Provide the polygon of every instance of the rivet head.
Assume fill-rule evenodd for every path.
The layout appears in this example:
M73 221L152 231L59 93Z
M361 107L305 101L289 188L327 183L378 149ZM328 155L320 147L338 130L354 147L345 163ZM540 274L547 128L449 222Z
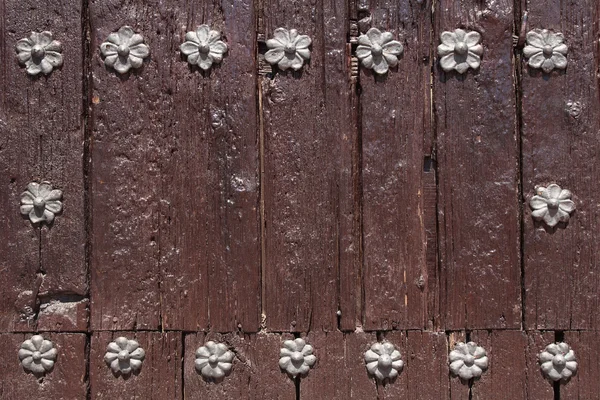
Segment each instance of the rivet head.
M234 353L228 349L227 345L213 341L208 341L202 346L198 348L196 352L195 369L205 379L210 381L219 382L231 372L233 365Z
M478 379L487 370L489 361L485 349L474 342L463 343L458 341L449 355L449 364L451 373L455 376L460 378L465 383L472 379Z
M21 202L20 211L22 215L26 217L34 224L40 224L45 223L50 225L54 220L56 215L62 212L62 191L53 188L51 184L47 182L38 183L32 181L21 195Z
M39 378L52 371L57 358L58 352L54 345L51 341L45 339L40 335L34 335L29 339L24 341L21 345L18 355L19 359L24 370L31 373L35 376Z
M563 342L550 343L538 356L540 367L546 378L551 381L561 381L565 383L569 381L572 376L576 374L578 366L574 352L568 344Z
M149 47L144 43L144 39L142 35L137 33L130 26L123 26L116 32L109 34L105 42L102 43L100 47L105 66L113 69L120 74L126 74L131 68L136 69L141 68L145 59L149 57L150 53Z
M191 65L195 65L206 72L213 66L211 65L220 63L228 49L227 44L221 40L221 33L211 29L208 25L204 24L199 26L196 30L187 32L185 36L185 40L180 46L181 53L187 57L187 62Z
M544 223L551 228L554 227L561 222L567 224L570 218L570 214L574 212L575 208L575 203L571 200L572 194L569 190L563 189L558 184L552 184L546 187L540 186L536 187L536 195L532 196L529 202L532 212L533 219Z
M286 372L290 377L295 378L298 376L306 376L309 372L316 362L316 357L313 353L313 349L311 345L307 344L305 340L301 338L297 338L293 340L285 340L280 350L280 354L279 365L282 371Z
M469 69L479 69L481 62L481 58L483 54L483 47L481 44L481 34L476 31L468 31L461 29L456 29L453 31L444 31L440 36L441 44L437 47L440 66L445 72L455 71L462 75Z
M121 376L126 377L132 373L136 374L140 373L145 356L145 352L137 341L128 339L125 337L119 337L108 344L104 359L106 363L110 368L115 376L117 377Z
M265 54L265 60L272 65L276 65L282 71L289 69L296 71L300 70L303 66L310 58L310 51L309 47L312 43L310 38L306 35L300 35L296 29L276 28L272 38L267 40L266 44L269 49Z
M565 69L567 66L567 60L566 56L568 52L568 47L564 42L564 37L562 33L558 32L554 32L544 29L535 29L528 32L526 36L527 44L523 49L523 53L530 68L542 69L544 73L549 73L555 69Z
M399 352L392 343L386 342L380 343L378 342L371 345L370 349L365 352L364 356L367 372L376 379L381 382L388 381L393 382L403 370L404 363Z
M34 76L40 74L48 75L55 69L63 65L62 47L61 43L53 39L53 33L46 31L42 32L32 32L28 38L20 39L16 45L17 58L20 64L25 67L28 74Z
M404 50L401 43L393 39L394 35L390 32L383 32L376 28L372 27L365 33L360 35L357 40L358 44L356 51L356 55L364 68L371 69L377 74L382 75L386 74L390 67L395 67L398 63L398 57L400 57Z

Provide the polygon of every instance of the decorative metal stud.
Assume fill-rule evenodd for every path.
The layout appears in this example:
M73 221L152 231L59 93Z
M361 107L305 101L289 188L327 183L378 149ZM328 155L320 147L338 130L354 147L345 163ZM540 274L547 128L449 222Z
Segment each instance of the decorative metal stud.
M374 343L369 350L366 351L364 355L367 371L378 380L382 382L387 379L391 381L395 379L403 369L404 363L398 350L396 350L394 345L388 342L383 343Z
M18 352L18 356L22 366L27 371L29 371L37 377L41 377L48 373L53 369L58 353L52 342L44 339L41 335L35 335L23 342Z
M568 223L571 214L575 209L575 203L571 200L572 194L569 190L563 189L559 186L555 184L551 184L547 188L540 186L536 187L537 194L532 197L530 201L530 206L532 209L532 216L535 220L544 222L550 227L554 227L560 222Z
M449 358L450 366L450 370L453 375L458 377L465 381L472 379L481 377L482 373L486 371L488 367L488 359L487 354L484 348L479 346L474 342L462 343L464 342L458 342L450 353Z
M201 347L197 349L196 353L195 368L205 379L218 382L231 372L234 353L228 350L228 348L225 344L209 341Z
M483 48L480 43L481 39L480 33L475 31L466 31L461 29L457 29L453 32L443 31L440 37L442 42L438 47L438 54L440 58L440 65L443 70L447 72L454 70L461 74L465 73L469 68L478 69L480 65L483 52Z
M17 42L16 47L17 56L19 63L25 67L28 74L34 76L40 73L47 75L51 73L53 69L59 67L63 64L62 47L61 43L53 39L52 33L47 31L41 32L31 32L29 38L22 39Z
M311 39L306 35L299 35L296 29L288 30L284 28L277 28L274 32L274 38L267 40L267 46L270 50L267 51L264 59L272 65L277 65L279 69L284 70L291 68L296 71L301 69L305 61L310 59L310 51Z
M538 359L540 367L547 379L554 381L561 381L565 383L569 381L572 376L577 372L577 364L575 354L569 345L563 342L551 343L539 354Z
M62 212L62 191L55 189L47 182L43 182L40 184L36 182L31 182L27 187L26 191L21 194L21 202L20 211L22 215L27 215L33 224L43 223L52 224L56 214Z
M118 73L123 74L127 73L132 68L136 69L140 68L143 64L144 59L148 57L150 53L149 48L144 42L143 36L135 33L131 27L127 26L123 26L116 32L111 33L108 37L106 41L102 43L100 47L102 55L104 56L104 64L108 67L114 68Z
M564 37L562 33L554 33L547 30L536 29L528 32L526 36L527 44L523 49L523 53L528 60L528 65L533 68L542 69L545 73L549 73L554 69L565 69L567 65L566 55L568 51L568 47L564 43Z
M395 67L398 63L398 58L403 52L403 47L400 42L393 40L393 36L391 32L382 32L376 28L370 28L365 34L361 34L358 39L358 46L356 52L358 58L363 66L368 69L373 69L376 74L387 74L389 67Z
M313 347L300 338L292 340L286 340L280 350L280 356L279 365L281 369L287 373L290 377L295 378L298 376L305 376L314 365L316 361L316 357L313 354Z
M137 373L141 370L143 361L145 357L145 351L140 347L138 342L134 340L130 340L124 337L119 337L107 346L107 350L104 359L115 375L129 376L132 373Z
M210 29L208 25L203 24L194 31L187 32L185 37L186 41L181 44L180 49L183 54L187 56L187 60L190 65L197 65L205 71L210 69L213 63L221 63L223 56L227 51L227 45L221 40L221 33Z

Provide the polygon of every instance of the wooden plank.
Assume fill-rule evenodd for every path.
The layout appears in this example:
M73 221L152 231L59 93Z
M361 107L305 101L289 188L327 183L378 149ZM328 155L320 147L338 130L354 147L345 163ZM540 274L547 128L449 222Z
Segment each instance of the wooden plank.
M544 77L540 70L531 70L523 62L522 99L523 170L524 214L524 270L526 294L525 324L530 329L599 329L600 321L596 311L600 303L597 294L600 288L597 272L600 244L597 235L600 210L598 206L600 194L595 188L598 172L594 163L590 163L600 150L600 140L597 134L600 129L599 89L597 83L598 36L599 32L597 21L600 16L596 1L588 0L569 5L556 1L528 1L529 29L544 28L563 33L568 49L566 72L554 72ZM555 183L572 192L577 211L572 215L568 225L546 231L543 226L534 223L528 201L535 193L535 185L547 186Z
M459 377L455 377L449 371L448 375L449 383L449 398L452 400L464 400L469 399L470 394L471 390L469 384L461 381ZM467 342L469 341L465 331L457 331L455 332L451 332L447 335L448 349L448 354L453 350L456 343L461 342Z
M371 0L360 16L369 14L372 27L391 32L405 47L397 68L392 68L386 76L378 76L371 70L360 67L361 105L363 208L365 329L390 329L425 328L431 312L428 300L431 282L428 277L436 271L429 271L426 261L427 247L425 188L428 177L423 169L425 155L432 154L431 139L431 100L430 96L431 62L431 2ZM435 218L435 209L428 208L428 212Z
M260 264L257 119L256 112L256 74L254 64L255 38L247 32L254 30L255 18L250 3L205 1L199 5L187 0L165 3L157 1L124 5L115 0L105 0L91 4L94 49L122 24L130 24L143 35L152 52L151 59L142 70L123 78L106 69L96 52L94 58L95 124L94 129L92 195L94 223L92 265L92 326L96 329L168 328L195 331L211 327L217 331L257 331L260 323ZM190 66L184 58L178 56L178 48L188 30L193 30L203 22L224 33L231 53L208 74ZM121 279L108 279L117 274Z
M378 398L391 400L396 399L408 398L408 379L409 377L405 370L392 382L384 382L386 383L377 382L377 390ZM380 341L384 341L392 343L401 354L406 366L406 356L407 352L406 333L402 331L394 331L390 332L384 332L380 334Z
M571 346L575 353L578 364L577 374L566 384L561 386L560 391L561 398L566 399L589 400L598 400L600 392L600 364L598 361L598 354L600 354L600 346L598 342L598 335L596 331L581 331L577 332L571 331L564 332L564 341Z
M294 382L279 371L278 363L279 357L279 349L283 339L292 338L291 335L268 334L264 333L254 334L238 334L234 333L224 334L208 334L198 333L185 335L184 380L184 398L192 400L197 399L238 399L242 400L251 399L270 399L291 400L296 398L296 390ZM195 368L195 354L197 349L209 340L225 343L235 354L231 373L217 384L204 380Z
M42 306L55 301L65 302L66 309L82 300L87 293L85 257L85 244L83 174L83 101L81 2L70 0L51 0L40 4L32 0L8 0L0 4L0 39L3 44L0 49L0 58L4 60L0 78L0 211L0 280L5 283L0 293L0 331L30 330L35 328L37 316ZM62 42L63 66L45 77L32 77L16 62L15 47L18 40L29 37L32 31L40 32L45 30L51 31L54 39ZM35 227L19 213L20 195L31 181L49 181L54 187L63 191L63 213L56 217L52 226ZM54 308L52 318L64 323L63 330L78 330L85 325L85 319L69 326L67 321L76 317L64 309Z
M181 365L182 353L182 334L178 332L103 332L94 332L91 341L90 364L90 399L182 399ZM108 344L115 339L121 336L136 340L145 353L141 371L137 374L132 374L126 379L120 376L116 378L109 366L105 363L104 358Z
M538 362L538 356L545 348L549 344L555 342L555 337L554 332L532 331L527 332L528 337L527 360L527 392L530 399L550 400L555 399L554 391L552 383L545 379Z
M377 341L377 337L375 333L368 333L361 330L357 330L353 332L344 335L344 343L345 347L344 352L344 368L347 377L345 381L350 390L350 394L348 398L355 399L370 399L377 398L377 385L375 379L371 378L366 369L364 357L365 352ZM324 380L325 377L333 372L329 369L326 374L315 369L315 380ZM301 389L310 391L303 385ZM322 368L318 365L317 368Z
M58 352L56 361L52 370L39 380L30 373L26 373L20 364L17 354L23 341L31 338L32 334L0 334L0 360L3 366L0 370L0 399L26 399L33 398L43 400L63 399L68 400L78 400L85 399L87 391L86 372L86 335L79 334L43 333L43 338L52 341Z
M471 333L471 339L484 348L488 354L489 364L488 370L482 376L472 387L472 398L481 400L494 398L503 399L528 399L527 387L527 350L528 344L527 333L520 331L507 331L503 330L485 331L478 330ZM529 361L534 362L535 358Z
M512 56L513 2L506 0L493 2L442 0L437 3L435 23L435 45L439 44L440 33L461 27L481 33L484 52L479 71L470 70L463 75L444 73L439 64L435 66L434 95L438 151L440 253L443 274L442 305L446 329L482 328L521 328L520 237L518 190L518 136L516 130L516 112Z
M448 346L446 334L437 332L409 331L407 334L407 353L402 355L405 362L405 373L407 377L408 385L408 398L416 400L428 400L432 399L441 400L445 400L449 398L449 389Z
M348 51L346 44L348 28L348 6L345 0L333 0L292 2L264 0L260 3L262 23L258 30L269 39L277 27L296 29L312 39L311 62L298 72L278 72L261 78L261 99L264 139L264 212L265 216L264 311L268 328L277 331L307 331L317 329L332 330L338 327L337 312L341 303L352 309L342 310L342 318L348 318L347 328L355 322L357 289L347 284L342 294L338 288L338 276L348 274L358 264L353 261L359 245L349 248L347 243L358 243L349 237L355 233L352 223L355 201L349 201L355 194L347 176L352 167L352 146L356 129L351 116L352 102L350 93ZM343 301L338 299L340 295L347 296Z

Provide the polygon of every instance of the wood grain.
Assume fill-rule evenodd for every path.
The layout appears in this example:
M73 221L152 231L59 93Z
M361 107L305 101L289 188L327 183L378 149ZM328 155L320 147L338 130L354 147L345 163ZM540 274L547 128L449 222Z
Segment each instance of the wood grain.
M445 400L449 398L448 344L446 335L441 332L407 331L407 351L403 358L406 360L405 373L407 375L408 389L408 398L416 400L426 400L433 399Z
M122 5L117 0L96 1L91 7L94 50L112 32L124 24L130 24L143 35L151 50L151 58L141 70L122 77L105 68L98 53L94 52L94 128L92 189L94 234L92 261L92 326L96 329L155 329L159 327L195 331L211 327L218 331L231 331L241 328L248 332L258 331L260 319L260 262L258 160L254 58L255 38L247 32L254 29L254 13L249 3L217 2L176 1L167 3L156 1ZM187 31L193 29L205 22L221 32L229 47L229 55L208 74L190 67L178 51Z
M350 274L355 265L354 258L359 246L352 236L355 232L353 189L348 176L352 168L352 152L355 130L350 114L352 105L350 90L348 57L346 43L348 28L348 6L345 0L306 0L294 2L266 0L261 2L262 31L268 39L276 28L287 27L312 38L311 62L299 72L276 72L261 78L261 93L264 140L264 169L265 253L263 277L265 296L263 300L267 328L277 331L305 331L315 329L334 330L337 326L337 312L341 303L347 307L342 313L342 317L354 323L357 291L351 283L344 286L344 300L339 300L338 281L340 274Z
M566 399L588 400L597 399L600 393L600 365L597 356L600 352L600 346L597 339L597 332L585 331L568 331L564 333L564 341L569 344L575 353L578 364L577 374L567 383L561 386L560 391L561 398Z
M85 248L83 170L83 124L82 95L83 91L81 1L53 0L39 4L35 1L8 0L0 5L1 18L0 27L0 59L4 60L0 74L0 210L0 280L4 283L0 292L0 332L35 329L40 308L51 302L65 302L65 309L82 300L87 293L87 273L84 256ZM30 77L17 61L15 47L17 40L29 37L31 31L38 31L51 30L54 38L62 43L64 65L47 76ZM54 187L63 191L63 213L56 217L52 226L32 226L28 218L22 217L19 210L21 194L32 181L49 181ZM63 330L79 329L85 322L85 318L73 327L66 323L74 315L56 307L52 318L64 322Z
M90 362L90 399L112 399L135 400L170 399L177 400L182 399L182 376L181 372L182 346L182 334L178 332L94 332L91 339ZM116 377L104 360L106 349L109 343L120 336L136 340L146 353L139 375L131 374L126 380L122 376Z
M597 2L587 0L570 5L555 1L548 2L535 0L528 2L529 28L547 28L562 33L569 48L567 70L546 75L523 65L522 83L523 95L522 105L524 224L524 269L526 296L525 322L528 329L598 329L600 322L596 311L600 305L598 294L600 286L597 271L600 243L597 238L598 221L600 217L599 192L595 189L598 173L595 163L591 162L600 150L600 110L597 70L599 26L597 22L600 15ZM534 194L536 185L546 186L553 182L572 192L577 210L572 214L568 225L546 230L543 225L536 225L532 219L528 201Z
M280 371L278 366L279 356L279 349L283 340L293 337L287 333L282 335L261 333L255 334L207 334L200 333L185 335L185 357L184 361L185 399L210 399L219 400L232 399L249 400L270 399L291 400L296 398L296 389L293 381ZM231 374L218 384L204 380L194 367L196 350L210 339L227 345L235 354Z
M484 348L488 354L489 364L488 370L483 374L481 378L472 388L472 398L479 400L492 399L505 400L534 398L527 395L527 350L528 344L527 333L520 331L497 330L489 331L477 331L471 332L471 339ZM536 361L532 358L531 362Z
M554 332L530 331L526 333L528 337L527 358L527 391L529 399L551 400L556 398L554 394L553 384L546 380L540 368L538 361L538 356L545 348L549 344L555 342L555 336Z
M371 0L365 8L359 10L359 17L371 19L371 26L394 34L395 39L403 44L404 50L397 67L392 69L384 76L378 76L371 70L360 67L362 155L364 276L365 329L395 329L424 328L437 310L430 310L429 293L437 289L436 281L430 279L430 275L435 275L436 263L427 264L427 233L426 218L435 217L435 208L425 208L428 199L425 188L430 178L424 171L424 158L432 154L431 106L430 91L431 67L431 3L427 1L411 1Z
M15 399L27 399L54 400L58 399L69 400L78 400L85 399L87 391L86 376L86 335L80 334L43 333L43 338L52 341L58 353L54 368L42 378L38 379L30 373L26 372L20 364L17 354L23 341L31 338L31 334L0 334L0 360L2 364L0 371L0 399L10 400Z
M435 47L439 44L440 34L460 27L481 32L484 51L479 71L470 70L462 76L456 73L444 73L438 64L434 69L434 102L438 151L440 253L443 277L440 302L444 304L442 315L446 329L483 328L521 328L520 242L519 203L518 199L519 161L514 81L512 40L513 18L513 1L485 2L470 0L442 0L437 3L435 23Z

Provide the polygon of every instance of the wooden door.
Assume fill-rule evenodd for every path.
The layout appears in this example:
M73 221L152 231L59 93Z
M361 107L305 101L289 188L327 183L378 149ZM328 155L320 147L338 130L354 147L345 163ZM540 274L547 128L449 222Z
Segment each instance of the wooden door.
M600 399L600 387L598 231L600 192L595 160L600 149L599 34L600 9L596 1L360 0L145 0L5 0L0 7L0 399L437 399ZM577 371L571 379L548 380L541 368L546 345L566 342L577 357ZM462 342L474 342L486 351L487 367L474 379L459 379L451 365ZM371 374L367 352L376 342L400 352L402 368L376 365L383 376L397 370L398 378L382 380ZM461 49L443 50L449 40L458 44L466 31L465 72L456 65ZM384 51L390 69L385 73L366 59L365 42L371 58ZM399 43L374 49L382 36ZM302 365L310 372L296 376L291 370ZM294 350L305 352L298 365L293 362ZM219 350L218 366L207 357ZM556 371L574 369L550 363Z

